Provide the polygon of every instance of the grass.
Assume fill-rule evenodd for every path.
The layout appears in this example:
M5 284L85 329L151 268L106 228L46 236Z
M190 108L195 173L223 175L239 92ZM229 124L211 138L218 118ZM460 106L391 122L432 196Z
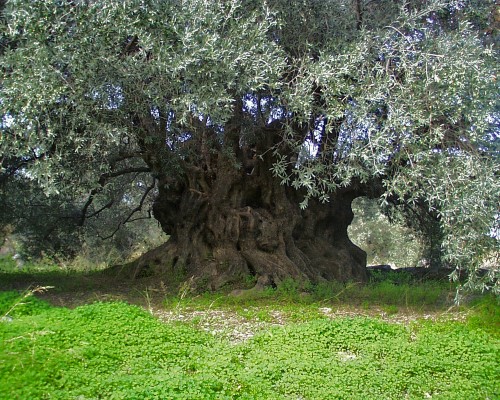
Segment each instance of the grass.
M403 323L390 322L411 312L421 316L430 314L446 314L456 290L450 283L430 281L418 282L403 274L382 278L376 275L369 284L362 285L356 282L301 285L289 279L274 289L247 292L237 297L227 293L194 293L188 280L177 289L162 287L132 287L113 285L98 274L83 274L55 268L33 266L21 271L5 268L0 264L0 279L5 290L0 292L0 399L337 399L487 399L500 398L500 305L494 296L480 296L464 308L470 314L465 321L431 321L413 317ZM76 292L108 289L107 295L89 296L75 308L55 307L36 296L49 285L57 287L48 291L60 298L73 298ZM230 328L253 329L252 334L236 340L227 335L217 333L223 319L234 319ZM119 301L84 303L91 299L118 297L137 302L141 307ZM21 282L33 283L32 289L19 292L7 289ZM177 316L192 314L194 318L157 318L162 312ZM348 316L333 316L334 312L348 308ZM380 311L389 317L384 320L378 317Z
M165 301L167 309L231 310L243 319L271 321L275 310L288 316L283 326L267 326L250 339L234 343L223 337L204 332L197 324L201 321L163 323L142 308L122 302L96 302L71 309L54 307L27 292L0 291L0 399L310 399L463 399L467 398L488 399L499 398L500 358L499 304L493 296L482 297L470 306L471 316L464 322L443 322L417 321L407 324L388 323L377 318L361 317L328 319L317 308L325 304L334 305L357 293L354 304L362 304L369 297L407 294L406 284L387 287L379 282L367 288L352 284L311 289L306 295L293 285L240 297L229 297L223 294L188 295L185 290ZM423 297L409 295L408 299L397 299L382 306L397 313L401 304L417 301ZM319 301L320 293L328 295Z
M164 306L169 309L180 307L195 309L204 309L208 307L245 308L249 306L261 306L272 304L279 306L284 306L288 304L303 305L324 306L347 305L369 309L373 307L386 307L393 311L400 308L424 310L443 309L443 307L452 305L456 289L454 285L448 282L425 281L417 283L413 282L400 284L389 281L375 282L364 284L353 282L342 283L338 282L327 282L316 285L309 285L304 289L297 284L286 281L275 289L269 288L262 291L249 291L237 296L227 296L229 292L217 293L208 292L195 295L181 291L176 295L168 296L164 302Z
M171 286L165 290L177 295L170 297L168 301L174 303L182 303L191 302L203 307L215 302L215 306L221 303L220 298L224 298L223 304L233 305L274 301L308 304L321 302L327 304L349 304L357 306L364 304L375 306L385 306L430 308L448 303L453 299L455 287L450 282L427 281L415 282L411 275L402 273L385 275L374 273L369 284L353 282L342 283L336 282L326 282L315 285L301 285L291 279L285 280L275 289L270 289L259 292L249 292L244 295L227 299L225 295L230 291L219 293L203 293L197 296L192 296L190 281L183 282L179 288ZM0 257L0 289L23 289L27 286L18 287L20 282L35 286L53 286L54 292L71 292L77 290L107 289L114 277L97 270L74 268L70 266L62 267L50 264L32 264L28 263L19 270L11 257ZM146 297L150 296L147 286L138 290ZM247 277L248 282L251 288L254 277Z

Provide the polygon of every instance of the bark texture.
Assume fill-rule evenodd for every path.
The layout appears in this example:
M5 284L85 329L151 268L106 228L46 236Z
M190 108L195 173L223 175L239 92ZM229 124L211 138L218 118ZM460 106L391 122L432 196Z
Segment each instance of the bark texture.
M186 159L186 166L180 175L159 177L159 194L153 207L154 215L170 238L166 244L144 256L133 265L132 273L135 277L157 272L170 276L193 277L199 286L215 290L226 284L241 281L248 275L254 276L258 287L278 284L286 278L316 282L323 280L366 280L366 253L353 244L348 237L347 229L353 218L351 203L354 198L366 194L359 185L341 189L325 204L312 200L307 209L301 210L299 206L302 195L292 188L280 184L270 171L274 159L266 152L275 133L272 129L264 129L261 140L252 146L234 142L233 156L227 156L222 152L212 153L204 152L203 146L197 147L199 164Z

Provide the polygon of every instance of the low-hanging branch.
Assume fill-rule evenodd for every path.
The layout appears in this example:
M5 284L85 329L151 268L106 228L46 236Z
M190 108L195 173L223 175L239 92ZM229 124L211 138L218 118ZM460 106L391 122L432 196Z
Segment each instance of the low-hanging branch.
M125 219L118 224L111 234L104 236L98 235L103 240L107 240L112 238L119 230L122 226L129 222L137 220L131 218L138 212L142 211L144 203L148 196L151 191L155 188L156 184L156 180L157 179L153 178L152 183L147 187L142 196L139 203L128 215ZM149 210L148 212L149 216L150 214Z
M125 168L117 171L106 173L101 175L98 181L99 186L91 190L87 200L82 209L80 213L80 218L78 226L83 226L86 219L97 215L105 209L111 207L114 201L112 198L110 205L108 201L108 203L99 210L96 211L89 215L87 215L87 211L92 204L94 200L96 195L102 191L105 185L109 179L121 176L132 173L144 173L151 172L150 167L131 167L129 168Z

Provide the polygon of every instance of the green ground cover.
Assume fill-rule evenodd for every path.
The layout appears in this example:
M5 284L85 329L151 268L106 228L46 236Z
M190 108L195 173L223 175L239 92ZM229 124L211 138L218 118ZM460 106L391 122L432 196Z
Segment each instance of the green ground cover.
M121 302L99 302L80 306L73 309L54 307L32 296L8 291L0 293L0 316L4 316L0 325L0 399L412 399L499 399L500 361L499 307L495 298L485 298L472 307L473 311L467 321L417 321L407 324L388 323L376 318L360 317L331 319L313 312L304 312L310 305L268 297L273 308L303 314L303 318L293 319L282 326L268 327L249 339L235 343L203 331L193 321L164 323L140 307ZM166 308L178 307L180 300L200 308L208 300L189 300L185 297L166 300ZM229 299L225 307L238 309L238 301ZM247 318L262 317L256 311ZM266 300L262 298L254 303L264 305Z

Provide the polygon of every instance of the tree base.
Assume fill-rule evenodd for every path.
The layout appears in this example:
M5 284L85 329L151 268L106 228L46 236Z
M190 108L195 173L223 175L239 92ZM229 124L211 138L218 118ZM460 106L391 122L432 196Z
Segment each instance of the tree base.
M267 287L276 287L285 279L291 279L304 284L336 280L363 282L369 278L365 267L366 254L351 243L345 248L336 248L331 245L326 249L319 240L314 246L309 245L307 253L295 248L296 256L300 256L299 262L293 262L289 254L277 252L270 254L258 249L241 251L226 247L218 248L203 258L195 257L193 249L187 255L181 251L178 244L169 242L149 251L130 263L112 267L107 271L117 277L133 280L148 278L164 282L168 286L178 286L189 280L192 287L200 291L208 290L215 291L223 288L234 289L248 288L248 282L256 282L250 290L259 291Z

